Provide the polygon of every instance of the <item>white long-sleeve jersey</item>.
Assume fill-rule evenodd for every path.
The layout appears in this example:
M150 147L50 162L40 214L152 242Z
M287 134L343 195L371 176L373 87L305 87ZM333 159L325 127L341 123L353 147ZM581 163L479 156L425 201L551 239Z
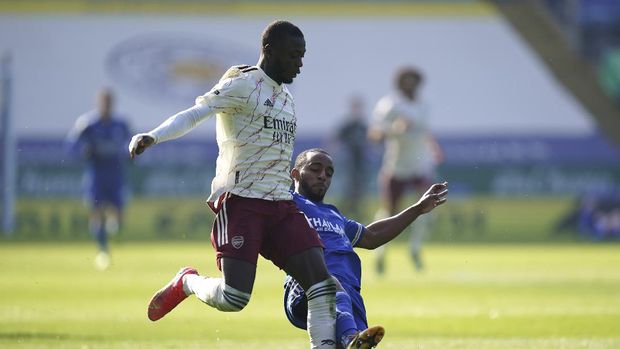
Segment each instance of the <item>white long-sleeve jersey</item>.
M212 182L211 193L207 201L213 205L226 192L245 197L272 200L292 200L289 190L291 184L290 165L294 144L296 129L296 122L294 102L292 96L284 84L278 84L270 78L258 66L233 66L224 75L217 84L207 93L197 98L194 106L169 118L156 128L148 133L158 143L180 137L210 117L216 116L216 135L219 151L216 166L216 174Z
M382 171L392 174L397 178L408 178L412 176L422 176L431 177L434 171L435 163L429 141L430 133L427 120L428 108L423 102L412 102L396 92L396 94L386 96L379 100L373 112L373 122L385 133L385 150L382 167ZM408 129L403 132L394 132L393 123L400 118L406 121Z

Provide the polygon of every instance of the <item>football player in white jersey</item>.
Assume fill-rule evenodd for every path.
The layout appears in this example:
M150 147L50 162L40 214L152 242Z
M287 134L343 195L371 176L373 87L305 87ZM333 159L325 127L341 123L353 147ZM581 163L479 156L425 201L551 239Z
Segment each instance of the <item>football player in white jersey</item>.
M373 113L373 122L369 130L369 138L375 141L384 141L385 150L379 176L379 187L382 204L376 218L382 218L394 215L398 212L400 200L408 188L413 188L419 196L427 189L434 179L436 165L442 161L442 154L441 149L429 129L427 117L428 112L425 104L419 100L418 91L423 79L422 74L414 68L406 67L398 71L396 77L396 93L388 95L379 100ZM415 266L418 271L422 270L424 265L421 256L421 244L430 229L429 215L427 215L413 223L410 235L410 252ZM377 250L376 266L378 273L383 274L385 267L385 245Z
M160 319L191 294L220 311L241 311L249 301L255 278L257 258L259 254L299 280L308 295L308 331L312 348L335 348L335 299L336 285L328 273L323 256L322 244L315 230L309 226L304 216L298 209L289 190L291 184L290 165L296 130L295 103L286 86L299 74L305 52L305 42L303 34L299 28L287 21L274 21L263 31L261 56L256 66L232 66L210 91L197 98L194 106L171 117L150 132L134 135L128 148L132 157L143 152L149 146L182 136L206 119L216 116L216 135L219 151L208 204L217 215L210 236L217 255L217 263L222 272L220 278L200 276L195 268L183 267L173 279L153 296L149 305L148 316L153 321Z

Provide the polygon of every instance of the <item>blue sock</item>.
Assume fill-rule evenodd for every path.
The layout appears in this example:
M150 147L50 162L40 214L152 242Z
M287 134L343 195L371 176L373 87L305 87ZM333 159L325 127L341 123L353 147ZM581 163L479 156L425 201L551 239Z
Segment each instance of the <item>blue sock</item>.
M97 241L98 245L100 251L105 252L109 251L108 250L108 241L107 232L104 224L101 224L95 232L95 237Z
M344 291L337 291L336 296L336 307L337 311L336 326L336 338L341 342L342 347L346 347L350 338L348 337L355 335L357 332L357 328L352 313L352 306L350 296Z

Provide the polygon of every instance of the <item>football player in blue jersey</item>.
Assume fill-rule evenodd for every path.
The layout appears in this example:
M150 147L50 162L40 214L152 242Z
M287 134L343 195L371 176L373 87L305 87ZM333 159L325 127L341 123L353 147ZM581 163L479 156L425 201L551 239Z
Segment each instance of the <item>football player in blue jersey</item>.
M361 294L361 262L353 247L374 249L390 241L396 237L418 217L431 211L436 207L446 202L448 191L447 182L432 184L417 202L396 215L377 221L365 226L342 215L335 206L324 203L323 199L330 186L334 170L333 162L329 153L322 149L316 148L303 151L298 155L291 173L294 183L294 200L301 211L305 214L310 225L316 229L325 247L325 260L329 271L339 283L339 289L336 296L337 310L336 336L339 348L373 348L380 342L385 332L381 326L368 327L365 308ZM306 297L302 289L293 277L288 276L285 282L284 306L287 317L292 324L302 329L306 329Z
M96 268L105 269L110 265L108 242L108 233L116 233L122 221L122 213L124 204L125 182L124 166L128 159L125 150L130 138L130 131L127 122L113 111L114 98L111 90L104 88L97 94L97 108L80 116L76 122L68 137L73 152L85 160L86 164L85 179L85 195L90 207L90 229L98 244L99 252L95 260Z

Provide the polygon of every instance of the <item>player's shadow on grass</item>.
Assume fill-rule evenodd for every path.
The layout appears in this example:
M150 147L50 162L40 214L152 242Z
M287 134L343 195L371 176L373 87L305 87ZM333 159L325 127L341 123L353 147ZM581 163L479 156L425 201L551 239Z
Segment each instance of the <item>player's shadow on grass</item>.
M44 339L67 340L100 340L103 338L100 336L78 335L59 333L47 333L25 332L11 332L9 333L0 333L0 339L21 340Z

